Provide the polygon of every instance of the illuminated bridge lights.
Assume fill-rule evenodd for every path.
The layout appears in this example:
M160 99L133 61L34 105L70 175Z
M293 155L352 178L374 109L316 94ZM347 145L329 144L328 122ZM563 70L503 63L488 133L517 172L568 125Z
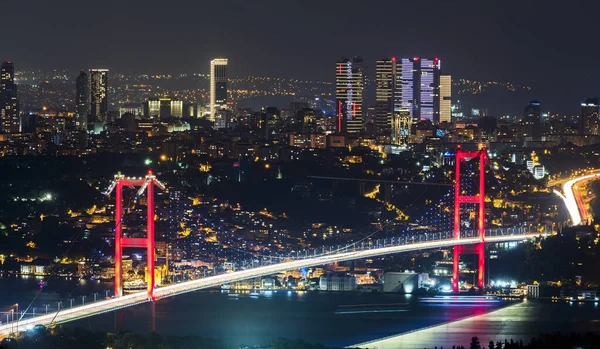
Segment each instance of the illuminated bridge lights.
M275 274L285 271L339 262L380 256L397 253L416 251L424 249L431 249L446 248L454 246L475 245L481 243L477 230L464 234L471 237L452 238L452 232L436 234L430 234L419 241L397 239L394 243L390 242L379 247L366 246L362 249L354 248L353 250L331 254L311 256L303 259L272 264L208 277L201 279L184 282L155 289L152 298L145 292L136 293L66 309L62 309L59 313L51 313L18 321L20 326L50 325L52 323L64 323L116 310L151 301L155 299L165 298L233 282ZM492 229L486 231L486 241L492 243L498 242L519 241L539 237L540 233L530 233L527 226L510 228ZM0 338L10 335L14 326L10 322L0 326Z

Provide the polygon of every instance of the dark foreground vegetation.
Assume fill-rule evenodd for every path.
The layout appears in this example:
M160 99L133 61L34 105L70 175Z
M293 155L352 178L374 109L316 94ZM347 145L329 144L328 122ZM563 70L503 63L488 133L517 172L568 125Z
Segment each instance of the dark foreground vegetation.
M0 344L0 349L27 349L31 348L42 349L65 349L74 348L97 349L202 349L328 349L323 344L311 344L302 340L275 339L267 346L242 346L234 348L229 347L222 341L210 338L204 338L193 336L162 336L155 333L148 335L144 335L128 332L111 333L99 332L94 332L82 329L62 329L49 331L44 329L31 330L17 339L5 338ZM593 333L580 334L576 333L568 334L554 333L532 338L529 342L509 340L493 341L483 345L477 337L473 337L469 345L441 345L431 349L536 349L559 348L572 348L591 349L600 348L600 335Z

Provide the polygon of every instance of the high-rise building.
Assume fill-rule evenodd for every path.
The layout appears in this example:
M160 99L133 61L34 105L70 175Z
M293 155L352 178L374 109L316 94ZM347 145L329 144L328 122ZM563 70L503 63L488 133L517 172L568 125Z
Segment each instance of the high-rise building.
M396 60L393 56L391 59L381 59L376 62L376 90L375 119L376 125L379 131L389 131L392 127L392 115L400 110L401 106L401 87L402 85L401 76L402 70L398 71Z
M452 121L452 104L451 95L452 81L450 75L440 75L439 94L439 123L448 122L448 123Z
M210 61L210 114L209 119L214 122L217 111L227 105L228 95L228 85L227 70L228 60L223 58L218 58Z
M88 75L82 70L76 80L76 124L78 129L83 130L87 130L87 118L88 116L90 103L89 98L90 95Z
M4 61L1 66L0 85L0 128L3 133L16 133L20 132L19 107L17 96L17 88L14 79L14 67L13 63L9 61Z
M600 126L599 103L599 98L589 98L581 103L581 113L579 125L579 135L600 135Z
M336 117L336 131L342 133L342 132L357 133L361 131L363 126L363 105L364 81L364 72L365 74L364 62L361 57L356 57L351 60L347 59L336 62L336 108L337 112Z
M530 101L524 109L524 113L523 120L524 122L533 123L537 122L539 123L541 119L541 111L540 102L536 100L532 100L534 101Z
M90 69L90 110L88 122L106 121L106 118L108 110L108 69Z
M440 84L440 70L441 62L437 57L432 60L430 59L420 59L420 74L420 107L418 110L418 117L423 120L429 120L436 124L440 122L439 118L440 108L439 88Z
M403 58L401 61L401 72L402 90L400 96L402 109L408 109L414 121L418 121L422 119L431 121L435 123L439 122L440 104L440 93L439 89L440 83L440 72L441 62L438 58L430 59L422 59L416 57L414 58Z
M170 97L162 97L160 98L157 97L148 99L144 106L144 116L150 118L168 118L172 117L181 118L183 115L183 101Z
M522 133L524 137L530 137L535 140L539 140L543 134L540 121L541 119L540 102L536 100L532 100L528 104L524 109L524 113L523 117L520 122L522 129Z
M392 118L391 131L391 136L392 144L399 145L407 145L411 133L411 129L413 121L411 116L409 110L405 109L401 109L393 114Z

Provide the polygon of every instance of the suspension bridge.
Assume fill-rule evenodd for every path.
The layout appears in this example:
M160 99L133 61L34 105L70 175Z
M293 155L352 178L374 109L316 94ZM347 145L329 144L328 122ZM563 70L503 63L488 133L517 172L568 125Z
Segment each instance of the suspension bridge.
M0 339L16 332L38 325L60 324L148 302L247 279L256 278L291 270L353 260L428 249L453 248L453 271L452 284L454 292L458 292L459 266L460 255L470 253L478 255L477 284L481 290L484 286L485 243L520 241L540 236L539 231L533 231L526 225L486 229L485 192L485 168L487 164L487 153L484 148L473 153L457 149L455 160L455 182L451 192L445 195L443 199L416 222L417 228L409 228L397 236L383 239L357 242L342 246L315 249L281 255L276 258L263 258L257 265L243 266L239 270L156 288L153 272L148 272L146 292L123 295L122 282L122 248L147 248L148 270L152 271L155 257L154 240L154 190L165 188L151 172L145 178L130 178L120 174L115 177L107 193L115 192L116 203L115 214L115 283L114 298L84 304L37 316L27 317L17 314L17 319L0 325ZM138 195L147 194L147 236L143 238L122 237L121 225L123 212L122 205L122 190L128 188L139 188ZM461 207L476 205L476 209L462 211ZM474 174L462 170L473 169L475 162L477 169ZM465 220L476 223L463 224Z

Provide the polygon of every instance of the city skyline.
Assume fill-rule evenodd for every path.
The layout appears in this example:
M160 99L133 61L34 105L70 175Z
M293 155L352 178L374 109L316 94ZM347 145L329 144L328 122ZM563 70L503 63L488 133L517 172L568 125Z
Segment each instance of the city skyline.
M579 51L581 61L593 61L598 49L589 46L585 33L595 33L598 25L595 20L582 20L596 11L600 4L580 2L563 9L557 2L535 2L520 3L463 1L455 3L438 2L428 10L431 25L421 26L417 16L408 15L399 23L391 18L397 13L420 13L418 4L384 4L366 7L362 14L366 21L363 25L346 27L343 19L350 15L353 2L329 2L325 4L310 2L284 4L266 1L258 5L232 1L206 4L191 4L180 0L172 5L182 16L167 17L157 6L137 6L135 2L108 1L103 5L106 12L114 14L105 19L100 14L104 12L87 11L89 6L68 0L61 7L36 0L26 3L14 3L15 13L28 13L28 26L19 26L19 30L6 38L4 56L25 68L44 68L65 67L71 69L96 66L136 71L163 71L167 69L191 71L205 71L205 62L221 55L237 63L231 67L231 76L246 75L304 77L317 80L334 81L329 69L331 62L345 56L363 56L373 72L375 60L390 56L440 56L448 65L444 68L454 76L483 80L499 80L531 85L538 95L524 98L538 99L550 109L566 113L576 104L599 93L600 72L593 70L584 71L579 65L563 65L572 52ZM56 37L73 47L88 37L98 37L107 47L100 53L77 50L66 58L63 54L63 45L55 45ZM273 23L268 27L255 26L248 28L241 19L262 15L266 11L272 14ZM154 51L152 42L178 37L167 53ZM302 18L310 18L317 23L331 23L330 30L295 25ZM228 11L233 19L226 25L221 25L217 19L201 13L217 13ZM70 20L53 24L53 34L50 38L44 28L47 17L66 18ZM562 25L538 25L538 21L525 20L520 13L532 13L545 23L562 23ZM31 46L45 53L43 63L29 54ZM15 15L6 19L8 26L17 27L23 16ZM147 26L145 20L173 27L168 33L159 26ZM562 74L559 81L546 72L560 69ZM298 50L290 42L300 43L310 49ZM221 28L210 35L202 35L215 27ZM80 16L81 11L89 12L91 16ZM76 31L68 30L73 25L81 29ZM199 42L191 47L187 42ZM138 15L129 16L135 10ZM347 35L339 35L342 29Z

